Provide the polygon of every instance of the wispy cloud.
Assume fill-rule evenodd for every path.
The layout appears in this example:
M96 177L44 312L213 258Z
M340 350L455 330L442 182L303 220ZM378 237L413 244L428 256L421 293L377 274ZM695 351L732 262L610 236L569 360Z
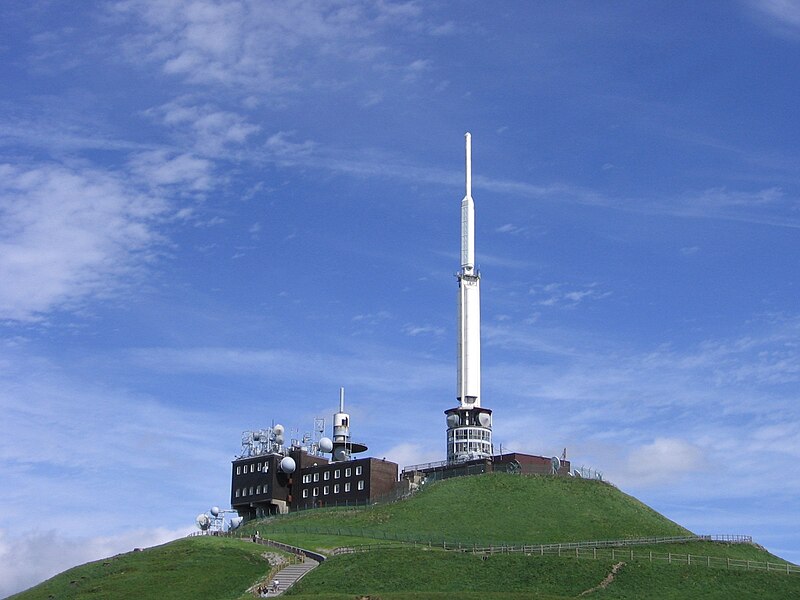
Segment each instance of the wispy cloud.
M221 110L209 103L194 104L189 98L182 98L156 108L148 110L147 114L157 118L172 131L176 131L181 137L188 138L187 142L195 152L204 155L219 156L222 152L243 144L252 136L260 131L260 126L249 122L245 116L229 111Z
M440 336L445 333L445 329L440 326L406 324L403 328L404 333L410 336L416 336L425 334L430 335Z
M168 186L179 186L183 189L198 191L208 190L212 185L212 163L208 160L187 154L177 154L163 149L133 154L130 163L131 171L142 180L153 187Z
M295 133L291 132L280 131L272 135L266 140L265 147L271 157L281 164L290 165L303 161L312 154L316 145L312 140L305 140L301 142L295 142L290 139Z
M577 287L559 283L548 283L534 286L530 288L529 293L538 305L550 307L572 308L585 301L590 300L599 300L607 297L611 295L611 291L602 291L598 283L592 283L582 286Z
M750 0L749 2L753 9L767 19L767 23L777 34L791 37L795 39L800 39L800 1L796 0Z
M670 196L630 197L613 197L591 188L560 182L542 184L481 176L474 176L473 189L538 201L565 203L647 215L666 215L683 218L721 220L753 223L786 228L800 228L800 218L795 217L800 200L775 187L768 187L753 191L734 190L721 187L710 188L697 191L687 190ZM418 184L425 183L457 188L462 184L463 175L459 171L421 166L387 153L337 148L314 143L309 140L294 143L286 132L273 135L266 152L253 158L276 163L284 167L307 167L361 177L375 177L405 180ZM506 224L494 229L499 233L520 233L513 224Z
M276 96L295 91L309 84L320 85L330 78L324 67L334 59L341 70L347 64L360 65L381 60L383 65L402 65L402 57L394 58L376 35L388 29L412 31L426 35L441 35L447 31L447 24L427 23L419 4L359 1L345 4L331 4L297 1L288 4L233 0L212 4L196 0L184 0L167 3L147 0L126 0L113 5L117 14L136 17L140 25L138 32L127 37L124 42L130 59L137 62L143 60L159 64L164 74L180 78L190 84L221 85L248 93L258 92ZM419 59L401 67L408 73L417 73L428 67L426 59ZM329 86L342 85L341 78L336 82L329 80Z
M140 192L128 182L111 174L87 168L70 168L54 164L27 166L0 165L0 318L22 321L38 320L51 310L78 304L86 298L110 294L154 258L162 239L156 223L169 209L160 198Z
M507 223L494 229L496 233L504 233L516 235L525 232L527 228L517 226L511 223Z
M0 531L0 594L12 593L72 565L138 547L157 544L187 533L194 514L228 497L225 485L231 448L228 440L237 440L239 429L219 420L215 414L166 406L150 397L99 383L93 376L67 372L63 365L31 354L24 343L0 346L0 408L4 414L0 444L3 467L0 471L0 497L7 521ZM154 514L171 523L186 522L186 527L174 530L147 528ZM57 494L42 494L34 517L26 499L44 489L57 489ZM216 438L212 431L223 432L219 445L209 441ZM206 506L196 506L197 498L205 498ZM197 473L198 463L207 475ZM131 496L140 500L129 505Z
M196 348L147 348L132 350L127 356L139 366L159 371L166 369L178 373L211 373L229 375L237 373L259 378L268 377L288 381L316 382L330 386L337 386L344 380L370 393L394 393L399 389L425 389L429 386L437 387L441 381L449 381L450 363L431 362L430 357L415 357L402 354L389 348L373 349L361 349L352 353L342 352L335 354L308 352L282 348L267 349L211 347ZM408 381L404 373L415 373L414 381Z

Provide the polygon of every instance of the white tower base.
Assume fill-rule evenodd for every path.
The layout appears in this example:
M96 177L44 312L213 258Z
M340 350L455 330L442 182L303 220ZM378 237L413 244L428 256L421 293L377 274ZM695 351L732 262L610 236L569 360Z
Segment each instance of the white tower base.
M457 407L445 411L447 423L447 462L451 464L476 459L489 457L493 455L491 410L479 407L471 408Z

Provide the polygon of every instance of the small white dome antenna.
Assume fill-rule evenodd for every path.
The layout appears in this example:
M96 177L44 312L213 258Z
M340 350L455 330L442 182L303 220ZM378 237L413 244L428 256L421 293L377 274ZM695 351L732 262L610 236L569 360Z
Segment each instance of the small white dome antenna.
M195 520L195 524L200 531L199 534L214 535L226 531L231 531L239 527L243 523L244 518L239 516L237 510L227 509L222 509L217 506L213 506L208 512L199 514ZM226 526L225 515L237 515L230 518Z

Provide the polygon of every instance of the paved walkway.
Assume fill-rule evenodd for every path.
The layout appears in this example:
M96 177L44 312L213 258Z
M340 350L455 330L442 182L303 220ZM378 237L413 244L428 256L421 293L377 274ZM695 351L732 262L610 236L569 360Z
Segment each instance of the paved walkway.
M311 570L321 563L306 557L302 563L290 564L280 571L273 578L279 581L278 592L270 592L266 595L261 597L271 598L282 595L285 591ZM272 581L263 582L271 587Z

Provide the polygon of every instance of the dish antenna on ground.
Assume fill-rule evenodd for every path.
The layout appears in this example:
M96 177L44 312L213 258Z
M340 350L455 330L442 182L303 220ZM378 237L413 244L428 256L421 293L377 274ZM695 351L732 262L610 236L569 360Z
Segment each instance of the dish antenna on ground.
M211 520L207 514L203 513L196 516L196 526L202 531L207 531L211 524Z
M558 472L561 466L561 461L557 456L556 458L555 456L551 458L551 474L558 474Z

